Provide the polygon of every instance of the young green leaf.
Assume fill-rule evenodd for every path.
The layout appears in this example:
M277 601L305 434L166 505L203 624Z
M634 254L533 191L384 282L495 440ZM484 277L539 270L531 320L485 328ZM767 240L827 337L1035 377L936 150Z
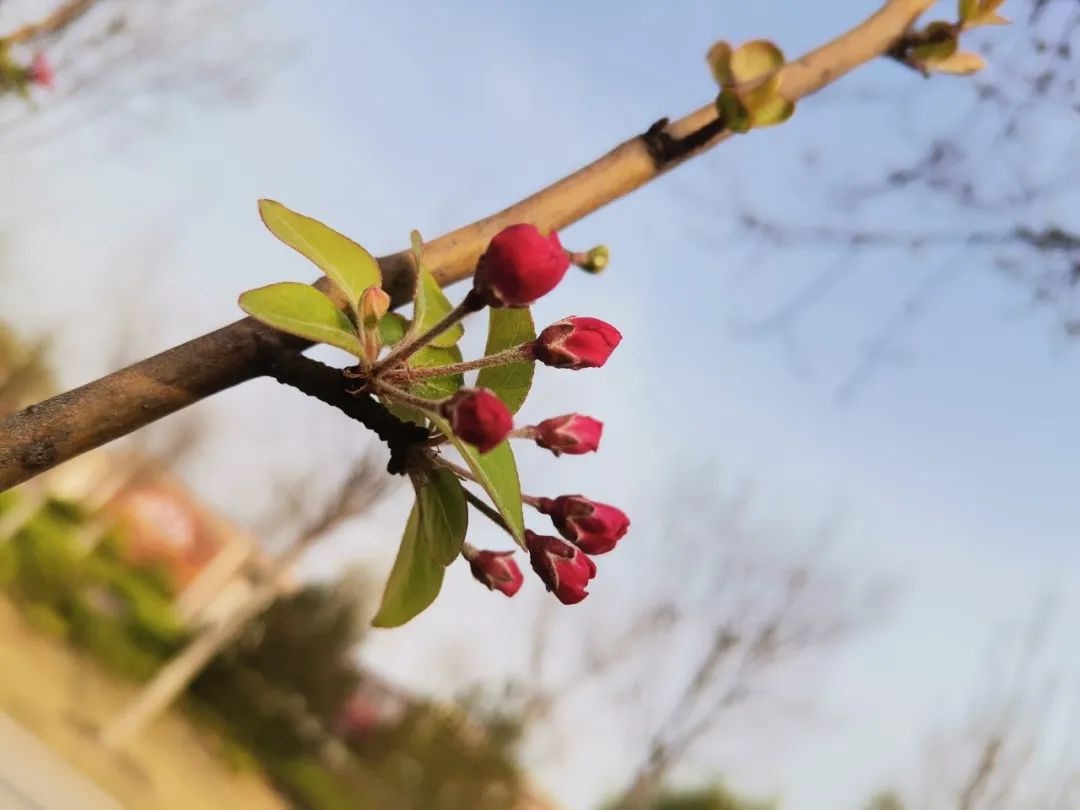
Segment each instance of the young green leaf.
M958 7L958 15L965 28L971 28L979 26L1009 24L1008 20L997 13L997 8L1002 5L1003 0L959 0Z
M479 483L489 495L493 503L508 525L519 545L523 543L524 523L520 484L516 463L509 441L504 441L487 453L482 454L473 446L455 436L448 423L436 415L432 420L436 427L449 438L461 455Z
M741 133L749 132L753 125L753 121L750 112L732 88L723 88L716 100L716 107L727 128L734 132Z
M426 542L428 554L439 564L447 567L457 558L464 542L468 524L468 507L463 487L457 477L450 471L442 468L436 468L430 472L419 492L417 501L420 509L421 535Z
M725 41L717 41L707 52L706 59L714 79L720 87L735 83L731 68L731 62L733 50L730 44Z
M296 282L281 282L245 292L239 298L239 306L253 318L276 329L311 341L325 343L342 349L358 357L362 357L362 349L354 328L347 316L335 307L332 301L312 286Z
M911 59L917 67L924 68L946 59L956 51L958 46L958 32L952 24L941 21L931 22L923 31L918 33L918 41L911 51Z
M415 395L433 400L442 399L452 394L464 385L464 375L459 373L442 377L433 377L417 381L409 386L408 390ZM444 348L428 346L422 348L409 358L409 365L413 368L425 368L443 366L461 362L462 356L460 349L455 346Z
M280 240L313 262L342 290L355 311L362 293L369 286L382 287L381 271L375 258L363 247L317 220L295 212L275 201L264 199L259 201L260 215L267 228Z
M428 551L422 533L419 504L414 504L408 519L395 561L384 590L380 607L372 622L375 627L391 628L405 624L432 604L441 589L445 567L434 560Z
M422 334L442 320L454 308L426 266L423 260L422 242L418 232L413 231L411 235L413 252L417 270L417 277L414 301L414 316L411 329L417 334ZM464 334L463 325L459 322L432 340L430 345L437 347L446 348L456 345Z
M478 372L477 386L489 388L500 397L512 413L516 413L524 402L530 390L535 368L535 361L525 361L487 367ZM489 308L489 326L485 356L489 356L504 350L536 339L536 333L533 318L528 308Z
M383 345L388 346L394 346L403 339L408 328L408 321L400 314L391 312L386 314L379 322L379 329L380 335Z
M775 95L752 110L753 127L763 127L777 125L786 121L791 117L795 109L795 104L779 95Z
M985 68L986 64L984 59L977 52L957 51L948 57L928 64L927 69L932 72L956 75L971 75Z

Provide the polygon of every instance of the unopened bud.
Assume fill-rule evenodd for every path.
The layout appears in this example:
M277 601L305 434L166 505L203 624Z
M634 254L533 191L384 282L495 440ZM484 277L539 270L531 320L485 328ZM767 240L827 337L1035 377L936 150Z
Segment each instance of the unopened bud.
M596 451L602 434L603 422L577 413L573 413L544 420L535 426L533 434L536 442L540 447L551 450L556 456L563 454L578 455Z
M549 326L542 331L534 345L536 359L549 366L574 370L603 366L622 338L621 333L613 326L601 320L589 317L571 316Z
M565 275L570 263L568 255L561 245L557 233L553 231L545 236L535 226L523 223L509 226L493 237L477 264L474 282L475 292L489 305L495 307L527 307L556 287Z
M502 400L487 388L469 388L460 390L442 404L441 413L449 421L454 434L463 440L476 446L480 453L486 453L493 449L505 439L512 429L512 415Z
M585 271L593 274L597 274L601 272L607 267L610 257L610 253L608 247L604 245L599 245L586 252L578 252L572 254L571 259L576 266Z
M596 574L596 566L591 559L575 547L558 537L539 535L527 529L524 536L533 569L544 582L547 588L551 592L564 604L575 604L585 599L588 594L586 589L589 582Z
M508 597L514 596L523 584L523 575L515 560L512 551L499 552L486 550L478 550L467 544L462 548L462 554L470 564L471 572L476 579L490 589L499 591Z
M377 328L379 321L389 312L390 296L378 286L368 286L361 295L358 308L359 318L363 327L373 329Z
M580 495L563 495L554 499L538 498L537 510L548 515L562 536L589 555L602 554L612 550L628 531L630 521L625 513L613 506L592 501Z

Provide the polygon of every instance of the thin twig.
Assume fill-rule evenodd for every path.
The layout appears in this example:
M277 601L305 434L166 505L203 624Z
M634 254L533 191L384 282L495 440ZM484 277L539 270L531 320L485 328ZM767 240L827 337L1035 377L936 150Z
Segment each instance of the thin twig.
M35 23L25 25L4 37L0 37L0 42L5 42L11 44L24 44L42 37L59 33L73 23L93 6L96 0L73 0L58 8L44 18Z
M467 489L464 489L466 499L470 503L480 512L498 526L513 537L513 533L500 514L493 508L474 493Z

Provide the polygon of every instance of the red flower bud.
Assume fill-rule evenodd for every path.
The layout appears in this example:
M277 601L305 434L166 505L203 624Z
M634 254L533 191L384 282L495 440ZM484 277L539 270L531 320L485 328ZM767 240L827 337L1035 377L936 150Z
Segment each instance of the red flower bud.
M54 72L50 62L44 53L39 52L35 54L26 73L27 79L30 83L35 84L48 89L53 86L54 78Z
M538 535L529 530L525 530L525 542L530 554L530 561L534 570L544 582L547 588L564 604L575 604L582 601L588 594L586 590L588 583L596 574L596 567L592 560L576 548L558 537Z
M512 416L503 402L491 390L484 388L466 388L458 391L441 406L442 415L449 420L452 430L458 437L476 446L482 454L490 451L504 440L512 429Z
M587 416L573 413L548 419L541 422L535 427L535 441L539 446L550 450L557 456L563 453L574 455L597 451L604 423Z
M589 317L571 316L549 326L542 331L534 345L534 352L537 359L546 365L574 370L603 366L622 338L621 334L616 328L601 320Z
M513 555L512 551L499 552L484 550L477 550L466 547L464 554L469 562L473 577L490 589L500 591L508 597L514 596L523 584L523 575L515 560L511 559Z
M605 553L612 550L627 532L630 522L626 514L617 508L605 504L594 502L580 495L563 495L555 499L539 498L537 505L538 511L551 517L560 534L587 554L593 555Z
M478 262L473 286L490 306L526 307L555 288L565 275L570 263L568 255L561 245L557 233L553 231L546 237L534 226L529 224L517 224L505 228L493 238Z

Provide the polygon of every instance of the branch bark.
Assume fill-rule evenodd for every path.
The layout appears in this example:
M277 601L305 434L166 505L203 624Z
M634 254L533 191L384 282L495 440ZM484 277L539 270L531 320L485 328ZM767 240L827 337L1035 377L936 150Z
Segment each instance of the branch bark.
M25 25L5 37L0 37L1 40L10 44L24 44L43 37L58 34L73 23L93 6L96 0L72 0L60 6L47 16L35 23Z
M237 322L29 408L0 422L0 492L60 463L241 382L266 374L274 361L273 346L285 344L283 338L248 318ZM729 133L718 127L715 107L710 103L675 121L659 121L644 134L633 137L575 173L497 213L438 238L425 246L425 258L442 286L467 278L490 238L507 225L525 221L544 229L560 229L638 188L729 137ZM875 14L843 35L783 67L781 93L794 102L817 91L861 65L889 51L934 0L888 0ZM410 298L415 270L410 250L380 258L385 287L397 306ZM324 280L316 285L330 293Z

